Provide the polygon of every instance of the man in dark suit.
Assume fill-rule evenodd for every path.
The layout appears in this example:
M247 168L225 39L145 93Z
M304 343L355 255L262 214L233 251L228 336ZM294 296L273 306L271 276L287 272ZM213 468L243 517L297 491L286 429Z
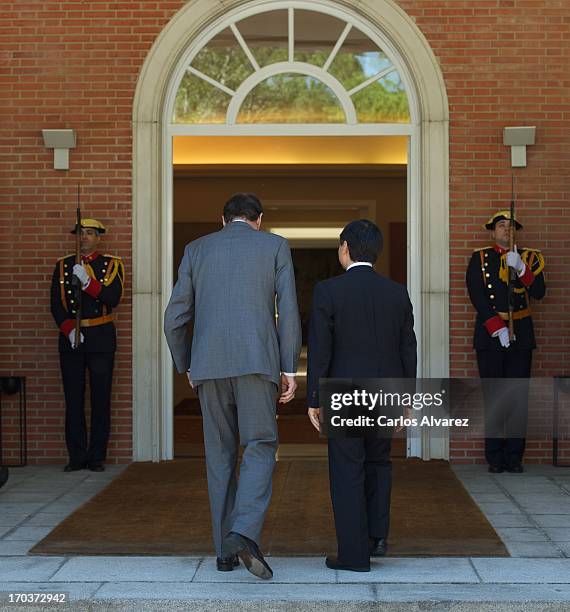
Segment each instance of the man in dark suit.
M382 248L382 233L375 224L366 219L348 223L340 235L339 260L346 273L319 283L315 286L309 329L308 354L308 386L309 418L319 431L319 378L412 378L416 376L417 359L412 307L406 288L376 273L373 268ZM391 485L390 438L348 437L328 440L330 486L338 545L338 555L326 557L326 565L331 569L370 571L370 556L383 556L386 551L388 533Z
M544 259L539 250L527 248L510 250L511 210L501 210L494 214L483 227L491 232L492 245L477 249L473 252L466 274L466 283L471 301L477 312L475 324L473 346L476 351L479 373L484 382L482 389L484 394L486 435L485 440L485 455L491 474L504 472L523 473L522 461L524 452L528 407L528 380L531 374L532 352L536 346L534 330L530 307L530 299L540 300L545 296ZM514 338L510 338L508 327L509 299L513 310ZM516 275L513 290L509 295L509 269L515 269ZM505 392L506 386L495 381L502 378L512 379L510 392ZM514 226L517 231L522 229L522 225L515 217Z

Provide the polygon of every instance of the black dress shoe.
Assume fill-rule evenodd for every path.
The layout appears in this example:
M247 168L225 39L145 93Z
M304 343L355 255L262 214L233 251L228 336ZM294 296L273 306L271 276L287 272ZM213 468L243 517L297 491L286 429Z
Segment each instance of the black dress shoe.
M523 473L524 471L523 465L519 463L514 465L506 466L506 471L510 473Z
M504 467L501 465L489 465L488 472L491 473L501 473L504 471Z
M239 566L239 560L236 554L232 557L226 558L217 558L216 561L217 570L223 572L233 571L234 568Z
M239 557L248 571L257 577L264 579L271 579L273 576L273 571L265 560L263 555L254 541L236 532L230 532L226 538L225 543L225 548Z
M325 561L326 565L329 569L338 570L342 570L358 572L370 572L370 565L366 566L354 566L346 565L338 561L338 558L335 556L327 556Z
M85 463L71 462L69 462L64 468L63 472L72 472L82 470L86 467Z
M103 463L101 462L89 462L88 464L88 468L90 471L97 472L101 472L105 471L105 467Z
M369 549L370 557L382 557L386 555L387 549L387 542L386 538L369 538Z

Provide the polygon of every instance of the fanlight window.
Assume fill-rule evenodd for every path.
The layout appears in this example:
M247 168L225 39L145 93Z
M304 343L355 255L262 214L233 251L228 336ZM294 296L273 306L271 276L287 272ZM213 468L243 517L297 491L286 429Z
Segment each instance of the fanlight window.
M184 74L177 91L172 119L175 124L243 124L322 123L333 124L380 123L410 123L410 113L407 95L400 74L386 53L354 25L322 12L289 8L260 13L238 20L214 36L194 57Z

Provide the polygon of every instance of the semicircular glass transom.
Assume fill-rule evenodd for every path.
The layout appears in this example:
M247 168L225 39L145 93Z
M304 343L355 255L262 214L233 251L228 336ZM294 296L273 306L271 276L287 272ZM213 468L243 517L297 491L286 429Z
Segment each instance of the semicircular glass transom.
M237 123L272 123L276 124L285 123L343 123L345 119L345 113L338 99L331 89L313 77L299 74L291 74L283 73L269 78L258 85L248 93L240 107L240 111L237 118Z
M331 124L410 123L410 111L407 92L401 75L385 50L352 23L322 12L306 9L280 8L236 19L212 37L193 56L182 77L175 97L172 122L176 124L269 124L292 123Z

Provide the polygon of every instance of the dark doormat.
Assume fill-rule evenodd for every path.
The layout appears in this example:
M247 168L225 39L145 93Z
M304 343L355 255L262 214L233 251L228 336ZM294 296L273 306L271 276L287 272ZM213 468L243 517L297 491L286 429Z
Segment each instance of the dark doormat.
M181 459L162 463L136 463L131 465L102 491L61 523L31 550L31 554L60 555L213 555L204 461L199 459ZM415 460L394 460L390 545L390 556L509 556L499 537L464 488L446 462L434 461L426 462ZM336 548L328 481L327 459L292 459L278 462L274 474L273 495L262 538L262 548L266 554L280 556L307 556L334 553Z

